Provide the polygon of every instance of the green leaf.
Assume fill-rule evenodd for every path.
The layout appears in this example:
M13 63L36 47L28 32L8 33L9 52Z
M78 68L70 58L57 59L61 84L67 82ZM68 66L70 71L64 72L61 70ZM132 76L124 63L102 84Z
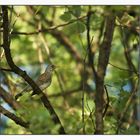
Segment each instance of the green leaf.
M81 14L81 9L82 11L81 6L71 6L67 8L69 9L69 10L75 17L79 17Z
M65 12L64 14L60 16L60 19L64 20L62 21L67 21L71 20L71 16L70 12Z
M79 33L83 33L86 29L86 28L84 24L85 23L80 22L82 21L78 21L74 23L70 25L69 24L68 30L70 30L70 32L74 34L75 32L75 34Z
M86 29L85 24L83 22L79 21L78 20L77 25L78 33L83 33Z
M79 17L81 14L81 6L76 6L75 5L74 10L73 12L74 16Z
M87 100L89 101L85 101L87 102L85 106L88 111L91 111L94 107L95 109L95 104L93 100Z

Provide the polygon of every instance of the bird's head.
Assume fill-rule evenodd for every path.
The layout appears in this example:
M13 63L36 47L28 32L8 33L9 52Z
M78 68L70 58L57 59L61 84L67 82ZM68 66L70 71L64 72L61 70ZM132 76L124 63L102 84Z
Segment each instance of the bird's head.
M52 64L49 64L46 69L46 71L51 72L53 72L55 70L56 66Z

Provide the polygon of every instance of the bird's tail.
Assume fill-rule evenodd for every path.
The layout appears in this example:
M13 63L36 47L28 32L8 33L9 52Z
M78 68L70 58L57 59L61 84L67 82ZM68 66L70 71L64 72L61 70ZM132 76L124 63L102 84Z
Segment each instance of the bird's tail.
M28 86L26 86L22 91L15 96L16 101L19 97L23 96L23 93L26 91L30 91L30 87Z

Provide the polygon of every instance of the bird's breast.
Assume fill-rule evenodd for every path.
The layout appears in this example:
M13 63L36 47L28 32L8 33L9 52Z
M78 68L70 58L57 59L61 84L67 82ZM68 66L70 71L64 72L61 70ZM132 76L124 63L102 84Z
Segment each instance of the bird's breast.
M42 90L46 89L49 85L50 87L51 82L52 81L45 83L40 86L41 90Z

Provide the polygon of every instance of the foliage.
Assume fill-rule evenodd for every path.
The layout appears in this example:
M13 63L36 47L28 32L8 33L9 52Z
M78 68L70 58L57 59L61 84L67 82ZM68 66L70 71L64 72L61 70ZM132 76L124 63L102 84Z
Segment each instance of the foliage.
M9 6L9 16L12 15L10 23L11 31L11 42L10 46L12 57L16 65L24 70L35 80L44 70L50 62L59 67L55 70L58 72L53 74L53 80L51 86L45 90L50 101L61 121L67 134L94 134L95 130L95 102L94 104L96 93L95 78L93 75L92 70L88 63L87 54L88 54L87 43L87 12L92 11L90 24L91 46L92 53L94 56L94 65L96 70L99 54L99 48L104 36L106 16L108 16L109 11L116 16L114 36L113 37L111 52L104 83L106 85L110 100L108 109L104 118L104 134L116 134L118 126L119 116L123 111L131 94L132 94L137 82L137 75L131 71L125 54L125 46L129 52L130 58L137 70L138 49L137 45L139 42L137 30L133 30L138 26L138 12L139 6L89 6L13 6L15 7ZM13 110L13 112L24 120L30 122L30 127L26 129L14 123L12 120L8 119L7 124L4 130L3 134L58 134L59 125L54 124L49 113L43 105L38 95L32 96L28 93L27 93L17 101L22 105L23 108L19 110ZM0 71L0 78L1 86L13 97L25 87L27 83L19 76L5 71ZM136 117L134 113L135 107L134 108L135 100L133 100L130 105L123 119L121 128L119 130L119 134L138 134L137 126L132 118ZM3 57L0 57L0 68L9 68L4 55ZM82 108L82 103L83 93L84 95L84 121L83 123ZM2 48L0 48L0 54L2 54ZM105 102L108 102L105 94ZM85 126L85 132L82 131ZM1 104L5 101L2 99ZM84 72L84 66L86 67Z

